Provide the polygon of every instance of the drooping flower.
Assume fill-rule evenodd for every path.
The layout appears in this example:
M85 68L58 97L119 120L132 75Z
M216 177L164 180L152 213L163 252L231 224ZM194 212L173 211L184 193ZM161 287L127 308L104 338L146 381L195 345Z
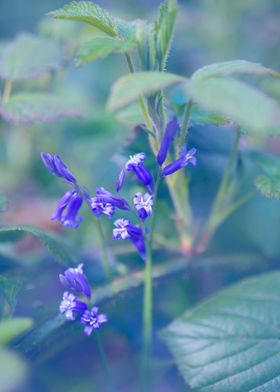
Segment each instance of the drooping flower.
M60 309L60 313L65 315L66 319L69 320L75 320L76 314L79 313L83 312L87 309L87 305L83 302L78 300L74 294L69 292L64 292L62 302L61 300Z
M157 155L157 160L159 165L161 166L165 161L170 147L180 129L180 127L178 121L176 117L175 117L170 121L169 121L166 127L161 144L160 149Z
M174 173L175 172L188 165L188 164L192 164L194 167L196 164L197 160L195 155L197 151L195 147L188 151L185 146L183 147L180 154L180 158L179 158L170 164L163 168L162 175L163 176L167 176Z
M83 202L83 198L76 189L65 193L58 203L56 213L52 216L52 220L56 220L63 224L65 227L78 228L82 221L82 217L78 214Z
M41 153L41 158L45 166L49 171L52 174L63 178L70 183L75 184L78 182L67 166L57 154L56 153L53 157L50 153L44 152Z
M139 192L137 193L136 193L133 200L135 207L137 210L139 217L144 221L147 217L152 215L153 197L151 194L147 193L143 194Z
M129 210L129 205L126 200L118 196L114 195L102 187L96 189L96 195L98 200L103 203L108 203L115 207L116 208L123 210Z
M82 316L80 322L85 325L84 332L89 337L94 329L99 329L101 325L102 324L108 322L108 318L107 315L103 314L99 314L99 310L98 307L94 306L91 310L86 310Z
M94 197L96 198L91 198L90 202L91 208L94 213L97 216L95 217L99 217L103 214L107 215L107 216L111 217L114 215L115 211L115 207L110 203L106 203L102 201L101 200L101 199Z
M130 224L128 220L126 219L122 219L122 218L115 221L114 224L117 227L113 229L113 237L116 241L117 240L121 238L124 240L129 239L130 237L130 235L128 231L128 225Z
M77 293L81 293L88 297L89 299L91 296L91 289L88 282L87 278L83 272L83 264L79 264L77 268L70 268L65 271L64 274L60 274L59 277L61 283L65 288L76 291Z
M116 187L117 192L119 192L123 185L125 178L126 171L127 172L133 171L136 175L139 180L143 185L148 186L153 182L153 177L150 171L145 167L144 162L146 158L146 157L145 153L141 152L134 155L130 156L130 159L126 162L125 166L121 171L119 175L117 180Z
M126 219L119 219L114 222L115 227L116 226L113 230L113 238L116 240L122 239L125 240L130 240L136 248L139 253L140 253L141 257L145 260L146 247L145 244L145 238L141 228L130 223L130 221Z

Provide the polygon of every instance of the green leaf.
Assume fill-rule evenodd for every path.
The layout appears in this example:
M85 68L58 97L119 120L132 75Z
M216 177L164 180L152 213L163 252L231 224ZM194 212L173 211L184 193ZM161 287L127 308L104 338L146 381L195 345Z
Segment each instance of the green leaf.
M280 383L280 342L279 338L280 330L280 294L279 290L280 272L273 272L245 280L236 285L224 290L186 313L172 323L163 331L162 335L173 355L181 373L187 383L197 392L220 392L255 391L278 391Z
M280 177L279 175L274 177L272 177L264 175L259 175L255 180L255 184L258 190L265 196L269 198L280 199Z
M59 45L44 38L28 34L20 34L16 39L6 46L1 53L0 60L0 78L13 81L20 80L32 79L46 75L51 71L61 68L63 57L62 51Z
M129 74L122 77L117 80L114 85L113 85L108 103L108 111L114 111L120 109L129 104L133 102L142 95L148 95L158 91L159 90L170 86L176 83L184 81L185 79L177 75L163 72L139 72L137 73Z
M8 203L7 199L4 195L0 193L0 212L4 212L7 208Z
M32 319L28 318L19 317L17 318L12 318L0 320L0 345L6 344L8 343L20 335L27 331L32 327L33 323Z
M88 42L81 47L77 54L77 65L79 66L96 59L108 56L110 54L116 52L122 53L127 52L133 49L136 43L135 41L126 41L115 38L105 37L96 37L92 42Z
M267 133L280 133L280 107L273 99L267 96L255 88L236 80L228 78L212 78L214 79L192 80L186 84L186 92L193 100L207 110L225 117L235 122L249 131Z
M4 349L0 349L0 361L1 367L0 378L1 392L11 392L17 390L24 390L19 388L26 379L28 373L28 369L26 364L21 357L20 358L17 354L10 350Z
M230 76L236 74L253 74L258 75L280 77L280 73L265 67L258 63L249 62L244 60L234 60L230 61L212 64L203 67L199 69L192 75L192 79L196 79L197 80L216 77Z
M129 127L136 127L134 126L145 124L145 119L142 112L139 104L132 104L118 112L116 116L119 121Z
M59 19L63 19L77 21L86 23L90 24L111 36L116 36L116 24L114 18L109 15L106 11L97 5L90 1L72 1L71 3L58 10L49 13L48 15L55 18Z
M154 29L155 35L157 58L159 62L161 71L165 66L169 52L173 36L174 28L175 23L178 10L177 0L166 0L161 4L158 19L155 23Z
M191 113L190 118L190 122L191 122L198 125L205 125L212 124L223 125L228 124L228 121L224 119L224 118L220 116L201 109L195 105L192 110Z
M13 314L15 307L17 303L17 298L19 293L22 288L24 280L19 277L6 277L0 274L0 317L9 317Z
M72 96L42 93L27 93L20 93L12 95L8 101L2 104L0 108L0 113L6 121L15 125L20 124L28 125L38 121L51 122L61 118L69 118L82 116L84 113L80 102Z
M21 233L25 234L29 233L38 239L49 251L53 255L56 260L65 265L75 264L75 256L73 256L73 251L59 238L49 233L42 229L36 227L25 225L20 225L16 226L4 226L0 227L0 243L3 236L12 235L15 233Z

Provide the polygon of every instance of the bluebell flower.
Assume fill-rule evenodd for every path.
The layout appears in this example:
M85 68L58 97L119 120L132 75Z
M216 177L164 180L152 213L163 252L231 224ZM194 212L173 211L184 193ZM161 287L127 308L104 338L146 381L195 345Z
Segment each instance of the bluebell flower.
M108 216L111 217L113 216L115 212L115 207L110 203L104 202L99 198L95 197L90 199L90 205L92 210L96 216L96 217L100 217L103 214Z
M146 249L145 242L145 238L144 236L141 228L130 223L130 221L126 219L119 219L114 222L115 227L113 230L113 238L116 240L122 239L125 240L129 240L133 243L137 250L139 252L143 259L145 259Z
M66 319L69 320L75 320L75 317L77 313L79 313L83 312L87 309L87 305L83 302L78 300L76 296L72 293L68 292L64 292L62 302L61 300L60 309L60 313L64 315L65 315Z
M56 153L53 157L50 153L44 152L41 153L41 158L45 166L49 171L52 174L63 178L67 181L73 184L76 184L77 182L76 178L74 176L71 172L66 165Z
M116 208L123 210L129 210L129 205L126 200L118 196L114 195L102 187L96 189L96 195L98 200L103 203L108 203L115 207Z
M61 284L68 289L76 291L77 293L81 293L88 297L89 299L91 296L91 289L88 282L87 277L84 275L83 270L83 264L79 264L77 268L70 268L65 271L64 274L60 274L59 277Z
M151 194L147 193L143 194L139 192L137 193L136 193L133 200L134 204L139 216L144 221L147 217L152 215L153 197Z
M107 315L103 314L99 314L99 310L98 307L94 306L91 310L86 310L80 319L81 323L85 325L84 332L89 337L94 329L99 329L101 325L102 324L108 322L108 318Z
M193 164L191 165L195 166L197 162L197 160L195 156L196 152L196 148L192 148L192 149L188 151L185 146L183 147L180 154L180 158L163 168L162 175L163 176L167 176L174 173L175 172L188 165L189 164Z
M113 229L113 237L116 241L117 240L121 238L124 240L131 238L127 228L130 223L127 219L119 219L115 221L114 224L117 227Z
M166 127L159 151L157 155L157 159L158 163L160 166L165 162L169 149L175 138L177 133L179 132L180 128L178 121L176 117L175 117L170 121L169 121Z
M83 202L83 198L76 190L72 190L65 193L58 203L56 213L52 216L52 220L56 220L63 224L65 227L78 228L82 221L82 217L78 214Z
M130 158L125 165L125 166L121 171L119 175L117 180L116 187L117 192L119 192L123 185L125 178L126 171L127 172L133 171L136 175L139 180L143 185L148 186L153 182L153 177L150 171L145 167L144 162L146 158L146 157L145 153L141 152L134 155L130 156Z

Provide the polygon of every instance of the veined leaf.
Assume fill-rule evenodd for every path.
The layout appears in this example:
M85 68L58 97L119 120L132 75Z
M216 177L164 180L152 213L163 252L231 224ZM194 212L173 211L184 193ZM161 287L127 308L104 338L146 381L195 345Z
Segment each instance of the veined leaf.
M139 72L137 73L129 74L122 77L118 79L114 85L113 85L108 103L108 107L109 111L114 111L120 109L136 100L142 95L148 95L153 93L159 90L180 82L187 80L180 76L173 74L162 72Z
M264 175L259 175L255 180L255 184L258 190L265 196L269 198L280 199L280 175L272 177Z
M48 15L55 18L59 19L63 19L70 20L87 23L92 25L109 35L113 37L116 36L116 26L114 18L109 15L106 11L91 1L72 1L71 3L62 8L49 13Z
M49 73L50 71L58 69L62 66L63 55L60 46L42 37L34 36L30 34L20 34L16 39L6 46L1 53L0 60L0 78L13 81L18 80L31 79L43 76Z
M27 93L20 93L12 95L8 101L2 104L0 108L0 113L6 121L15 124L31 124L38 121L51 122L61 118L74 117L78 117L83 115L83 109L81 106L79 101L72 97L64 95L60 96L55 94L41 93Z
M96 59L108 56L110 54L116 52L124 53L129 51L133 49L136 43L135 41L127 41L121 40L117 38L105 37L96 37L93 41L85 43L80 49L77 54L77 65L79 66Z
M202 79L229 76L236 74L253 74L258 75L280 77L280 73L265 67L258 63L249 62L244 60L235 60L231 61L224 62L211 64L203 67L199 69L192 75L192 79L198 80Z
M243 127L249 131L267 133L280 133L280 107L275 101L255 88L244 83L230 78L212 78L214 79L192 80L186 84L186 90L188 95L197 103L207 110L225 117Z
M246 280L234 286L224 290L186 313L172 323L163 331L162 335L173 355L181 373L187 383L197 392L235 392L239 391L264 392L278 392L280 384L280 342L279 338L280 328L280 294L279 290L280 272L274 272Z
M5 319L0 320L0 345L6 344L8 343L20 335L27 331L32 327L33 323L32 319L28 318L18 317L17 318L13 318Z
M9 392L21 389L19 389L22 383L26 380L28 369L26 364L21 357L20 358L17 354L10 350L1 348L0 351L0 361L1 367L0 378L1 392Z
M25 234L29 233L35 237L48 249L55 259L65 265L69 265L75 263L75 260L73 256L73 253L61 239L49 233L42 229L35 227L27 225L20 225L16 226L4 226L0 227L0 243L1 241L1 236L4 235L7 241L7 235L12 235L15 233L21 233Z

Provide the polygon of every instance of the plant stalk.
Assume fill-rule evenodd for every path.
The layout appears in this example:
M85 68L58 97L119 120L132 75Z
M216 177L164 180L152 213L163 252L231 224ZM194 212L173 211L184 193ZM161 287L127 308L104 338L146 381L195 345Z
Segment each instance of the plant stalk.
M6 80L4 85L4 89L3 93L2 100L3 103L7 103L10 97L12 89L12 81L10 80Z
M97 228L99 236L100 243L102 255L102 266L107 280L111 280L112 276L111 277L110 266L110 260L107 247L106 248L106 243L104 234L103 229L101 224L100 219L96 218Z

